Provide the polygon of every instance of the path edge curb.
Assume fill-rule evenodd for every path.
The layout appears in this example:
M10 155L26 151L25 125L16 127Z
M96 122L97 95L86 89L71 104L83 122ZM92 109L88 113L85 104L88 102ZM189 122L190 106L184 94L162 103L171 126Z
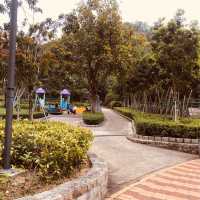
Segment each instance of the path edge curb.
M105 196L107 192L108 178L108 166L106 162L99 158L94 154L89 153L88 155L92 163L92 166L86 174L82 176L71 181L66 182L60 185L56 186L52 189L44 192L38 193L20 198L15 199L17 200L53 200L57 199L61 200L72 199L76 200L80 198L84 200L86 200L103 199Z
M137 132L134 120L128 117L113 109L114 112L118 114L122 117L126 119L131 122L132 132L132 134L127 135L126 138L130 141L136 143L138 143L153 146L155 147L168 149L186 153L188 153L196 155L200 154L200 140L198 139L180 138L162 137L148 136L138 135ZM180 140L182 139L184 141L179 141L179 138Z

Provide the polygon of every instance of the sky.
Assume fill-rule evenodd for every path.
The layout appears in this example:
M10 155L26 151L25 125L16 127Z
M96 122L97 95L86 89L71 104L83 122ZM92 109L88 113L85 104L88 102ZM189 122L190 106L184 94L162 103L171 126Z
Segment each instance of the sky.
M144 21L151 25L161 17L165 17L168 19L172 18L178 8L184 9L186 12L186 17L189 21L196 20L200 21L200 0L117 0L119 1L121 16L122 14L123 21L134 22L138 20L140 21ZM54 18L55 19L59 14L63 13L67 13L71 11L76 7L80 0L39 0L39 7L41 7L44 13L36 15L36 21L41 21L48 17ZM22 10L19 14L19 20L22 20L24 13ZM0 15L0 24L5 19ZM5 0L0 0L0 3L4 1ZM27 12L26 15L30 15Z

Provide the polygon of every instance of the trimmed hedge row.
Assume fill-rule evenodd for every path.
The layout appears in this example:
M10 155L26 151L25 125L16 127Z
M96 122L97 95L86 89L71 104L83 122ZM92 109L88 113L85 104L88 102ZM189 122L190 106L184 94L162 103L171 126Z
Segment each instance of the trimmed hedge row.
M104 120L104 114L101 112L95 112L97 113L89 112L84 112L82 115L84 123L90 125L97 125L103 122Z
M156 136L167 137L186 138L190 138L195 139L199 138L200 134L200 120L198 119L193 119L183 118L176 122L172 120L164 118L163 116L155 114L151 114L139 112L129 108L117 107L115 110L128 117L134 120L136 124L137 135L138 134L146 136Z
M118 101L111 101L109 105L109 107L113 108L116 107L121 107L122 106L122 102Z
M35 170L42 179L56 179L61 177L68 176L72 173L74 169L79 168L81 164L87 157L87 152L90 146L91 142L93 138L91 131L83 128L78 127L74 127L60 122L45 122L15 121L13 125L13 139L11 153L11 163L17 167L28 169L31 170ZM0 121L0 156L2 153L3 140L4 132L4 123Z
M37 113L33 113L33 118L36 119L42 118L45 117L45 116L43 112L35 112ZM27 114L23 113L25 114L20 114L20 119L28 119L29 118L29 114ZM0 114L0 118L3 119L5 119L6 115L7 114ZM16 119L17 119L17 114L13 114L13 118ZM46 116L48 116L48 113L46 113L45 112Z

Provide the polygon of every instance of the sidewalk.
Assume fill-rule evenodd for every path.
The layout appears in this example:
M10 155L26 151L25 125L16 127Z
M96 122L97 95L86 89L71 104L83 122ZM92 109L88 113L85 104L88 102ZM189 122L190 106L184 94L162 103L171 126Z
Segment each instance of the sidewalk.
M200 159L189 161L184 163L155 173L132 185L113 195L109 200L200 200Z

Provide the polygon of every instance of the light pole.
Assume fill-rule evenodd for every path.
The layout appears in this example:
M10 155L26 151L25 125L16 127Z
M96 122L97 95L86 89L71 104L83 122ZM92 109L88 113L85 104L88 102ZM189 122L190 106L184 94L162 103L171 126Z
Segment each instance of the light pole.
M16 56L16 43L17 23L17 16L18 0L12 0L11 4L10 13L10 24L9 45L9 64L7 72L7 80L6 96L7 94L6 103L6 113L5 134L4 146L3 159L3 168L8 171L11 167L10 160L10 155L12 139L12 131L13 111L14 90L15 86L15 76Z

